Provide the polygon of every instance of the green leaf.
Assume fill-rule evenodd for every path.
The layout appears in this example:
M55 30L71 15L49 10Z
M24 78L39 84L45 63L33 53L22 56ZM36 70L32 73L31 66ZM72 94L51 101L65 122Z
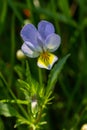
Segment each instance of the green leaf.
M0 117L0 130L5 130L4 125L4 123L2 119Z
M23 68L18 65L17 64L14 68L15 72L16 72L20 79L24 79L23 78L24 71Z
M9 6L12 8L12 9L14 13L21 23L23 23L23 19L21 13L20 13L18 8L16 6L14 2L15 1L9 0L8 1Z
M19 117L17 120L15 126L14 124L14 128L15 128L21 125L25 124L30 125L30 122L24 118L23 117Z
M70 55L69 53L68 55L67 55L60 60L58 62L51 71L49 75L49 77L47 87L47 91L46 92L48 96L49 91L53 89L57 80L58 80L58 77L66 61Z
M25 88L23 89L29 90L30 89L30 85L26 82L20 79L17 80L20 85L20 88Z
M0 115L2 115L6 117L10 117L14 116L15 117L19 116L19 115L15 108L8 104L4 103L0 103Z
M59 5L59 6L61 10L64 14L66 16L70 18L71 17L70 12L68 0L60 0L58 1Z
M27 81L31 86L32 82L32 78L30 70L28 61L26 61L26 77Z
M31 86L26 82L20 79L18 79L18 83L17 81L18 85L19 88L20 86L20 89L24 95L26 99L30 100L28 99L30 99L31 91Z

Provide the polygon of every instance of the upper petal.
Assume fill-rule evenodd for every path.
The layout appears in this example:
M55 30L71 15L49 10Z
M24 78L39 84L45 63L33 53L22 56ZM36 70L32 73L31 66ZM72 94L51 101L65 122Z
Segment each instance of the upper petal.
M47 36L55 32L55 30L53 24L47 21L43 20L40 22L39 22L38 26L38 30L40 34L43 39L44 40L45 40Z
M60 36L54 33L54 34L49 35L45 41L45 46L46 50L50 51L48 52L53 52L57 50L60 44L61 40Z
M24 54L29 57L34 58L39 56L39 53L30 48L24 43L21 48Z
M34 25L32 24L29 24L25 25L22 29L20 33L21 36L24 41L28 41L32 43L33 44L37 44L37 38L38 32Z

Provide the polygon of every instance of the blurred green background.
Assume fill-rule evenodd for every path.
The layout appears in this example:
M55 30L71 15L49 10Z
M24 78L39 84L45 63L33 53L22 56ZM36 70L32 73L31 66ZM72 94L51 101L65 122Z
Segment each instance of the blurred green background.
M48 106L46 119L48 123L49 124L45 125L44 130L80 130L82 125L86 123L87 123L87 0L0 0L0 71L4 76L9 85L16 94L18 95L18 90L16 90L15 86L15 82L17 78L17 75L14 69L16 65L21 65L21 61L17 60L16 53L18 49L20 49L23 42L20 36L20 31L23 25L28 22L29 23L33 23L36 27L38 23L38 22L43 19L53 23L55 27L56 33L60 35L62 40L60 48L56 51L56 55L58 55L59 59L69 53L71 54L60 75L53 94L55 98L53 99L52 104ZM0 116L0 130L9 130L7 129L14 130L12 129L19 130L25 130L25 126L18 127L17 129L13 127L15 123L15 118L7 118L3 116ZM9 97L9 93L6 89L4 85L0 79L0 99L5 99ZM34 67L34 64L31 60L31 70L33 75L37 75L36 71L37 70L32 67L32 63ZM47 74L49 73L47 70Z

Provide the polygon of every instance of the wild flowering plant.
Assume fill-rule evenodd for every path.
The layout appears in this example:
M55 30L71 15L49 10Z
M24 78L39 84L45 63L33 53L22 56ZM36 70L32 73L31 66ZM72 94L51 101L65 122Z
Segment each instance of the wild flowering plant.
M31 70L29 68L29 63L27 60L25 63L26 67L24 68L20 66L16 66L15 69L19 76L19 78L17 81L17 85L23 93L24 97L23 99L18 99L14 94L10 88L8 86L2 74L0 74L0 77L7 87L13 98L12 100L1 100L0 103L0 114L5 116L10 117L15 116L17 119L15 126L16 127L20 125L24 124L27 126L26 129L31 130L37 130L41 129L41 126L47 123L45 120L44 115L45 115L44 111L47 107L47 104L49 104L53 97L51 95L54 89L55 84L58 80L59 73L60 73L63 66L69 56L69 54L64 57L58 61L54 66L54 64L58 59L58 57L51 53L57 50L61 42L61 39L59 35L55 33L55 30L53 24L47 21L43 20L38 24L38 28L37 30L33 24L28 24L23 27L20 33L21 36L24 42L21 48L23 53L27 56L31 58L38 58L36 67L39 67L37 77L39 74L39 81L38 81L32 77L34 76L31 74ZM41 71L42 69L40 68L43 68L49 70L50 70L48 77L46 75L47 79L45 84L43 81L44 77L42 72ZM24 69L25 71L25 78L22 72ZM13 104L16 104L16 107L13 106ZM18 57L19 55L21 53L18 53ZM33 67L33 63L32 61L32 65ZM18 107L19 109L16 108ZM24 54L23 57L24 58ZM24 59L23 60L24 63Z
M32 58L39 57L37 63L37 65L41 68L45 68L49 70L51 69L53 65L58 59L58 57L50 53L56 51L58 48L60 44L61 40L60 36L56 34L55 35L55 30L53 24L47 21L41 20L43 21L39 22L38 26L38 30L36 29L34 25L30 24L25 25L21 31L21 36L24 41L24 44L22 46L22 51L23 51L26 56L27 54L27 56Z

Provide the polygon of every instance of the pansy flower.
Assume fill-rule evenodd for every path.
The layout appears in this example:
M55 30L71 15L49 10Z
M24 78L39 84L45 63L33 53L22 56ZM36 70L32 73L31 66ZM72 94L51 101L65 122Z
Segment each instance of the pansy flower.
M38 28L37 30L33 24L28 24L23 27L20 33L21 36L24 42L21 48L24 54L29 57L34 58L38 57L37 64L40 68L44 68L50 70L55 62L58 60L58 57L51 53L57 50L60 44L61 39L60 36L55 33L55 30L53 24L47 21L43 20L38 24Z

